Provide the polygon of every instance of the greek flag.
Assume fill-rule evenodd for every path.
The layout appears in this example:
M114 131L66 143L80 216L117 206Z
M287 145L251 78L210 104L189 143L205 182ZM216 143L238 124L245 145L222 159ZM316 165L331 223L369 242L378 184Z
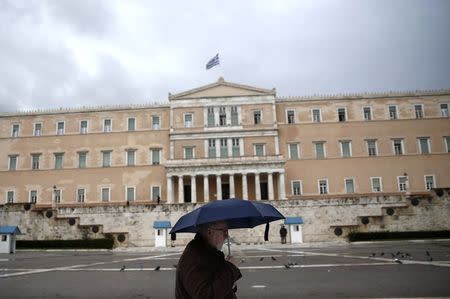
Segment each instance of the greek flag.
M217 54L211 59L210 59L206 65L206 70L207 70L215 66L220 64L219 61L219 54Z

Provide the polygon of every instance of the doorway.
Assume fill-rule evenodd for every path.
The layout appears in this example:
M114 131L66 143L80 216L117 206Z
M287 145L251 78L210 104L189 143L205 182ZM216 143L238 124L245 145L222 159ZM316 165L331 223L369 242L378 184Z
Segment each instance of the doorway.
M191 202L191 185L184 185L184 202Z
M222 186L222 199L229 199L230 195L230 187L228 183L223 183Z
M260 185L261 199L264 200L268 200L268 183L266 182L261 182Z

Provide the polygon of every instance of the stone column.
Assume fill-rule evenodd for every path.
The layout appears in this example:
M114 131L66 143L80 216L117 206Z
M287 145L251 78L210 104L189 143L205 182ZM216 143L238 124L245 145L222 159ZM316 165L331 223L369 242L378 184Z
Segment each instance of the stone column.
M233 173L229 175L229 179L230 191L230 198L235 198L235 188L234 179L234 175Z
M197 176L193 175L191 177L191 201L192 203L196 203L197 201L196 183L196 177Z
M216 199L218 200L222 200L222 195L221 180L221 176L222 175L218 174L216 176L216 193L217 191L216 196L217 194Z
M208 180L209 176L206 174L204 175L203 176L204 193L204 202L209 202L209 178Z
M286 198L285 189L285 176L284 172L280 172L279 175L279 198L280 200L284 200L288 198Z
M184 203L184 188L183 181L183 177L182 175L178 177L178 202L180 203Z
M167 178L167 203L173 203L173 199L172 178L173 177L169 176Z
M268 173L268 196L269 200L274 200L274 196L273 179L273 175L272 173Z
M247 178L247 174L243 173L242 176L242 194L243 200L248 200L248 195Z
M256 200L261 200L261 196L260 181L260 175L259 173L255 173L255 192Z

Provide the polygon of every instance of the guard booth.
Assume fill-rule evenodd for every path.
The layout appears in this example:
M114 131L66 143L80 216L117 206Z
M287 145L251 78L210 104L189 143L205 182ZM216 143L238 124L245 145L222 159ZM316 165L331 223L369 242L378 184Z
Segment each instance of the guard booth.
M302 217L286 217L284 224L288 226L289 227L288 232L289 230L290 239L291 243L303 243L302 228L303 221Z
M155 230L155 247L166 247L167 245L167 238L168 232L167 230L171 228L171 224L170 221L169 221L163 220L165 221L154 221L153 227Z
M16 235L22 234L21 233L19 229L18 226L0 226L0 253L15 253L16 249Z

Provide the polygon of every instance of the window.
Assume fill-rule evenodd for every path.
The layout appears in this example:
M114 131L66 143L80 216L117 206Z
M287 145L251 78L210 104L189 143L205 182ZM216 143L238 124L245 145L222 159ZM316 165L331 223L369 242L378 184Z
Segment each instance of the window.
M255 111L253 111L253 116L254 124L260 124L261 122L261 111L259 110Z
M215 126L215 122L214 107L208 107L207 110L207 125L208 127L212 127Z
M434 175L426 175L425 177L424 175L425 182L425 186L426 190L431 191L435 186L434 187L435 183L434 185L435 178L434 180Z
M299 156L298 143L291 143L293 144L289 144L289 158L295 160L299 159Z
M40 158L41 154L34 154L30 155L32 156L32 168L33 170L37 170L40 169Z
M18 169L17 168L18 155L10 155L9 158L9 164L8 168L10 171L14 171Z
M64 135L65 133L65 122L63 121L59 121L61 122L57 122L57 135Z
M389 109L389 118L392 120L394 120L398 118L397 110L397 106L393 105L390 105L388 109Z
M152 116L152 129L155 130L160 130L160 117L158 116Z
M445 138L446 152L449 153L450 153L450 137L445 137L444 140Z
M160 158L161 149L151 149L151 164L154 165L158 165L160 164L161 156Z
M423 138L418 138L419 147L421 155L422 154L429 154L430 152L430 142L429 138L425 137L421 137Z
M231 124L232 126L236 126L239 125L238 112L238 107L236 106L232 106L231 109Z
M208 139L208 157L211 158L215 158L216 156L216 150L215 139Z
M111 165L111 151L102 151L102 167L110 167Z
M61 191L60 189L54 189L53 192L53 201L56 203L60 203L62 198Z
M20 125L18 124L13 124L12 127L12 131L11 136L14 137L19 137L20 129Z
M109 202L110 200L110 188L101 188L101 201L104 202Z
M344 157L351 157L352 153L351 148L351 141L340 141L341 149L341 156Z
M325 178L325 180L320 180L318 181L319 187L319 194L328 194L328 182Z
M88 121L86 120L82 120L80 123L80 133L83 134L87 134L88 130Z
M222 106L222 107L219 108L219 125L222 126L226 126L226 108Z
M7 191L7 203L14 203L15 199L15 192L13 191Z
M372 114L371 107L363 107L363 116L364 120L372 120Z
M135 131L136 127L136 121L134 117L130 117L132 118L128 118L128 131Z
M161 195L160 190L160 186L152 186L151 195L152 193L152 198L150 198L154 201L157 201L159 196L159 199Z
M135 187L126 187L126 199L128 202L136 200L135 199Z
M194 157L194 147L184 147L184 159L193 159Z
M81 189L77 189L77 202L83 203L85 200L85 189L79 188Z
M440 103L441 116L444 117L449 117L449 115L448 104L446 103L442 103L441 105Z
M287 123L290 124L294 124L295 122L295 111L293 110L287 110L286 114L287 116Z
M369 139L371 140L366 140L367 146L368 155L371 156L377 156L377 140L373 139Z
M110 119L104 119L103 126L103 132L111 132L112 130L112 120Z
M423 105L421 104L418 104L414 105L415 114L415 118L418 119L422 118L424 117L423 112Z
M221 140L220 138L220 157L223 158L227 158L228 156L228 147L227 140L226 138L222 138Z
M301 181L297 181L299 180L295 181L291 181L292 191L292 195L300 195L302 194L301 185Z
M54 154L55 160L55 169L62 169L63 167L63 155L65 154L61 153L56 153Z
M42 124L40 123L35 123L34 126L33 131L33 135L36 136L41 136L42 134Z
M371 180L372 192L381 192L382 190L382 185L381 178L379 177L372 177Z
M354 185L354 179L350 178L351 179L345 179L345 185L346 193L353 193L355 192Z
M398 190L402 192L407 190L407 180L408 180L407 176L401 176L397 177L398 179Z
M324 159L325 157L325 147L324 142L314 142L315 146L316 158L319 159Z
M239 157L240 155L240 145L239 138L232 138L232 156L235 157Z
M135 164L135 150L128 150L126 151L127 157L127 166L134 166Z
M86 168L87 154L87 152L78 152L79 168Z
M191 113L188 113L184 114L184 123L186 128L191 128L193 125L193 114Z
M339 122L343 122L347 120L346 112L346 108L338 108L338 118Z
M403 147L403 139L395 139L393 140L394 154L397 155L403 155L404 152Z
M317 123L321 122L321 110L319 109L312 109L312 118L313 122Z
M35 190L31 190L30 193L30 203L36 203L37 201L37 191Z
M265 145L263 144L255 144L254 147L254 152L255 156L265 156Z

